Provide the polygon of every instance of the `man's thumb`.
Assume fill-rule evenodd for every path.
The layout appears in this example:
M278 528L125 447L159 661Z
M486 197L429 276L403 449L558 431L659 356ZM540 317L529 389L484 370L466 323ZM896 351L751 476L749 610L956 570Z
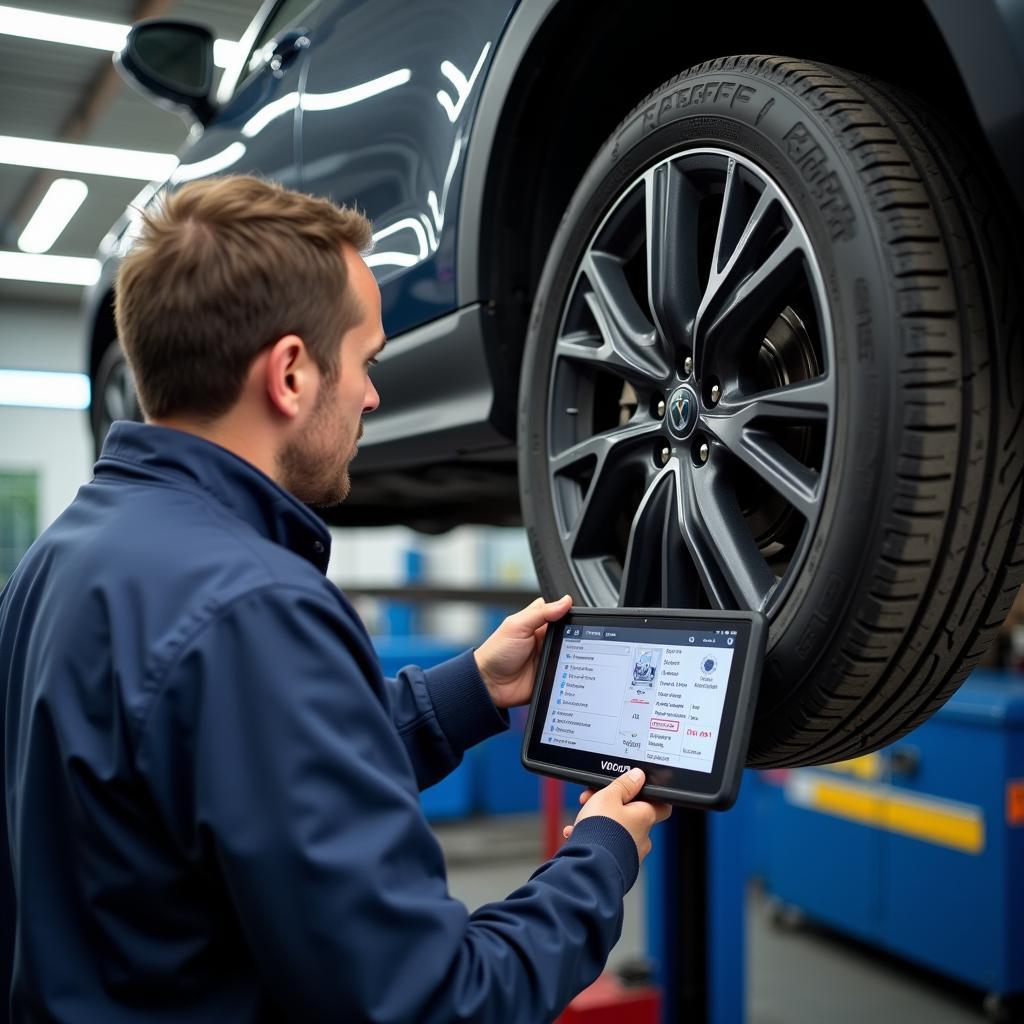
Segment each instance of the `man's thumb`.
M549 602L543 602L542 606L544 614L548 618L560 617L572 605L572 598L570 594L566 594Z
M519 632L526 637L531 636L535 631L548 622L561 617L571 606L571 595L566 595L553 602L545 602L543 598L538 598L525 608L511 616L507 621Z
M645 775L641 768L634 767L613 781L612 785L617 785L622 792L622 800L624 804L635 798L643 787L645 780Z

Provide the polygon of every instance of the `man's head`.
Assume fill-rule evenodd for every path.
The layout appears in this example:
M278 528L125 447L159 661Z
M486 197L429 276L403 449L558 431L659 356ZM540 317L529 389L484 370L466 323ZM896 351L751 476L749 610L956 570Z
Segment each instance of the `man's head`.
M121 265L115 290L118 333L135 377L141 405L148 420L204 434L250 460L307 503L324 505L339 502L348 492L347 466L354 454L362 414L377 407L379 399L366 372L383 344L378 287L359 253L370 246L370 223L358 212L251 177L227 177L188 184L145 215L137 242Z

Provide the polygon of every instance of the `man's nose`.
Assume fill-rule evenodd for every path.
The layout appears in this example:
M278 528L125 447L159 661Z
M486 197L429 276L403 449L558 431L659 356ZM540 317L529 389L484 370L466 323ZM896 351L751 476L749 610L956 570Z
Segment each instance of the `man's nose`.
M369 381L367 393L365 397L364 409L364 413L372 412L377 409L380 403L380 396L371 380Z

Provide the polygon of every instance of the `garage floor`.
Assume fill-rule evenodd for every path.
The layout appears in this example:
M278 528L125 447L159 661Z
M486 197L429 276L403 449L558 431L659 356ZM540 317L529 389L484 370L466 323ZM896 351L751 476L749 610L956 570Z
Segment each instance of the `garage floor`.
M762 897L752 889L748 901L747 1024L856 1024L919 1024L977 1024L984 1019L978 994L806 923L795 929L772 926ZM540 859L540 824L535 816L478 819L435 826L449 865L450 891L471 908L507 895L526 880ZM644 954L643 877L628 896L623 936L610 959L612 967Z

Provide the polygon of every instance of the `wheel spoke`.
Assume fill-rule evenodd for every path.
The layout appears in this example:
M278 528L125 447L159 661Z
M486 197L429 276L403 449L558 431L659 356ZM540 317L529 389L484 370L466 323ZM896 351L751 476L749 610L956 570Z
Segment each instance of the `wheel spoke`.
M700 300L696 245L699 196L677 167L670 164L662 164L645 175L646 231L648 278L648 297L655 322L661 335L675 351L692 348L693 323Z
M782 421L804 425L825 422L834 403L835 386L832 376L822 376L803 382L757 393L748 397L736 398L726 394L712 412L707 414L712 421L726 420L745 428L756 420Z
M712 275L718 275L722 273L725 263L735 251L749 216L749 209L744 201L745 193L740 177L736 172L736 161L730 158L728 166L712 262Z
M635 423L631 421L623 427L595 435L550 458L551 475L563 474L593 458L595 462L590 483L574 522L562 536L571 555L575 555L579 544L587 544L608 527L608 518L614 510L622 492L616 477L624 465L660 433L661 425L659 421L645 418Z
M674 473L666 467L647 491L633 518L624 565L619 600L620 606L644 606L649 603L660 578L666 531L666 524L670 521L675 500Z
M783 447L768 429L786 425L808 426L826 423L834 398L833 378L822 377L808 382L764 392L748 398L735 399L725 396L716 408L704 414L704 427L724 447L743 462L808 520L819 506L821 481L818 471L805 465Z
M584 297L598 326L602 342L596 349L585 351L578 345L567 349L559 345L558 354L590 359L634 382L648 384L653 380L664 380L668 375L668 366L659 333L648 320L633 294L619 258L592 250L583 262L583 272L590 286Z
M596 475L609 458L614 458L646 439L651 439L661 432L661 425L660 421L645 417L636 421L632 420L623 426L594 435L564 450L551 458L550 465L552 473L557 474L570 469L592 456L597 460Z
M820 474L815 470L803 464L766 432L749 429L743 433L740 445L731 451L806 519L810 519L818 508L820 501Z
M763 608L776 581L774 574L761 554L746 524L723 470L716 466L713 453L711 462L697 469L684 462L680 463L680 525L688 547L709 598L720 607Z
M555 344L555 357L592 365L597 369L608 368L608 347L599 335L584 330L561 336ZM621 376L630 376L617 366L611 365L610 369L617 370Z
M796 229L791 229L760 266L733 290L721 311L708 326L706 337L707 343L712 344L727 325L733 333L752 325L755 320L778 303L778 297L798 269L796 257L804 251ZM738 325L734 322L738 319L742 322Z
M677 514L677 470L671 464L659 473L647 491L634 516L628 542L619 596L619 606L697 607L700 601L701 585L693 563L687 556Z
M699 377L704 371L709 349L728 338L733 345L778 299L799 265L798 255L804 251L799 232L791 226L766 255L765 250L772 235L782 224L782 211L777 192L771 187L766 187L720 270L713 264L694 326L694 356L695 372ZM716 261L724 258L743 212L742 197L734 174L730 191L726 194L716 242Z

